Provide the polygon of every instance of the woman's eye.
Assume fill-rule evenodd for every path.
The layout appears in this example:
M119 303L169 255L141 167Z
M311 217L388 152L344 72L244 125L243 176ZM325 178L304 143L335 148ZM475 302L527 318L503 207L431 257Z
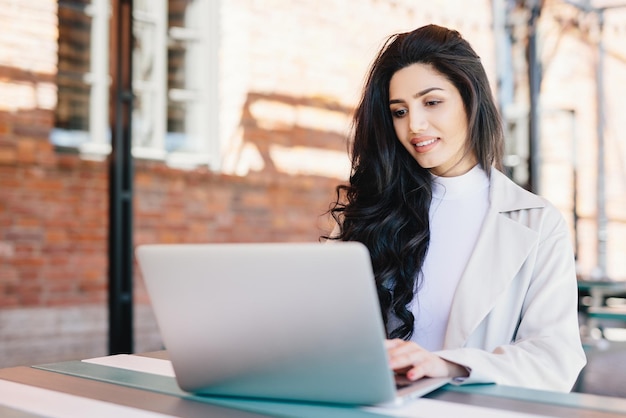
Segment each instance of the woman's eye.
M430 101L426 101L425 104L427 106L434 106L442 102L438 100L428 100Z
M392 112L393 116L399 118L400 118L406 115L407 111L406 109L401 109L393 111Z

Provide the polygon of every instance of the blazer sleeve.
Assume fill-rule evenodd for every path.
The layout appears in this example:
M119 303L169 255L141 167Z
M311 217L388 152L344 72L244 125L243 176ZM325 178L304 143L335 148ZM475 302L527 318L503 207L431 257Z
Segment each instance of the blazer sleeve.
M556 391L570 391L586 361L585 354L581 344L577 310L578 296L574 257L568 230L563 218L556 208L550 206L540 209L547 211L542 218L537 249L525 263L531 272L528 279L515 277L519 280L527 280L525 296L507 295L513 298L523 298L518 324L508 325L513 329L513 333L502 328L502 344L487 349L475 344L460 348L447 349L437 352L440 357L468 368L470 376L459 383L492 382L505 385ZM486 318L475 332L482 334L495 332L487 328L500 321Z

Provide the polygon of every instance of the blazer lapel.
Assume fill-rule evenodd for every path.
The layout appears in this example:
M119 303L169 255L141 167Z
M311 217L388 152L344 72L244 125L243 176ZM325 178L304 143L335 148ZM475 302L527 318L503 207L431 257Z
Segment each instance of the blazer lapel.
M542 200L517 186L501 173L493 168L491 181L490 200L490 208L483 223L483 227L473 252L456 289L451 309L444 345L444 349L462 347L475 329L494 306L498 298L518 272L538 239L538 233L510 217L510 212L527 208L545 206Z

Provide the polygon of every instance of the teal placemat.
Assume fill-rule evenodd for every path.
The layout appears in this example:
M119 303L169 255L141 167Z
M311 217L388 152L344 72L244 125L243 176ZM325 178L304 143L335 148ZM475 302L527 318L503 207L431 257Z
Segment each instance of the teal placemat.
M131 387L215 405L284 418L317 418L322 417L345 418L378 418L388 416L365 411L354 407L309 403L268 401L243 398L230 398L210 396L198 396L182 391L178 386L174 378L140 372L76 361L65 362L33 366L34 368Z
M174 378L139 372L77 361L71 361L35 366L35 368L146 390L225 407L281 417L316 418L320 417L353 418L379 418L386 415L378 414L356 408L322 404L270 401L241 398L230 398L210 396L196 396L183 391L179 388ZM565 407L602 411L626 415L626 399L575 393L566 393L552 392L497 385L468 385L464 386L446 385L442 390L506 398L527 402L540 403Z
M595 410L615 413L626 414L626 399L593 395L578 393L565 393L545 391L498 385L469 385L463 386L451 385L447 385L445 390L459 392L513 399L528 402L533 402L573 408Z

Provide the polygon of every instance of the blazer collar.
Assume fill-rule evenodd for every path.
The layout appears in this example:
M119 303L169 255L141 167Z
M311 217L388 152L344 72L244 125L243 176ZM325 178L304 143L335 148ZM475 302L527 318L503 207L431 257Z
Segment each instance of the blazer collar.
M536 208L541 208L546 205L546 201L542 198L524 189L516 184L500 171L492 167L491 173L490 200L490 207L501 213Z
M455 292L444 342L444 349L462 347L473 332L495 304L498 298L518 272L538 239L538 233L513 219L510 212L527 209L544 207L546 203L543 199L521 188L496 169L491 169L490 205L474 250Z

